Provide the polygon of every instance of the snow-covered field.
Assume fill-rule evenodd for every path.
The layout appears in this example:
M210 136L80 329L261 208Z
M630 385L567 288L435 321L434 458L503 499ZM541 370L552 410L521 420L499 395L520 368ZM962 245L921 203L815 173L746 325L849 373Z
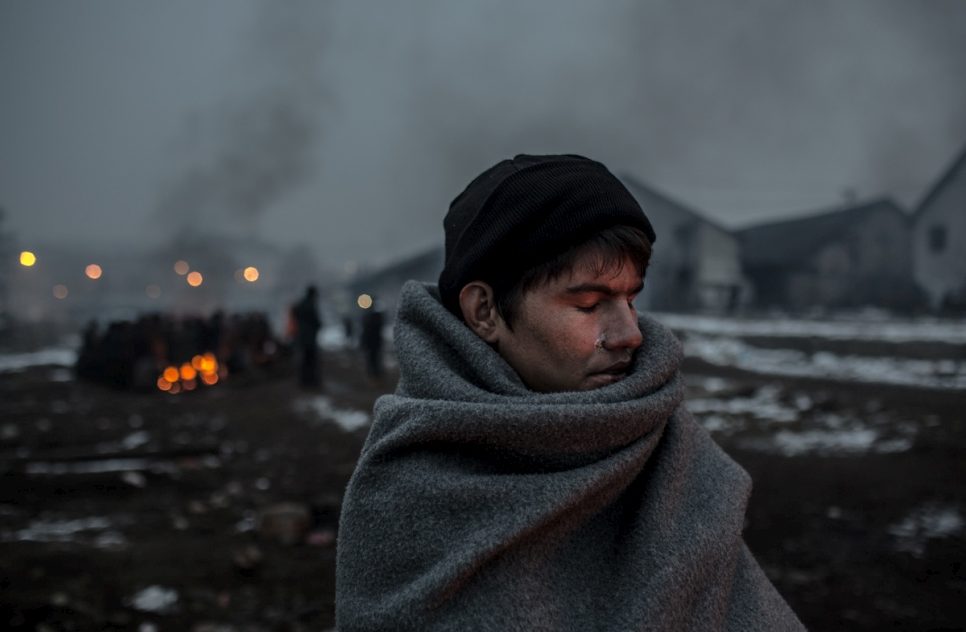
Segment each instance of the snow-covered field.
M779 376L820 378L854 382L864 382L948 389L966 389L966 361L962 358L924 359L893 357L877 357L838 354L825 351L811 353L795 349L760 348L729 335L688 334L684 341L684 355L702 359L714 365L732 367L757 373Z
M652 313L653 317L672 329L703 334L734 337L739 336L822 338L837 340L864 340L890 342L940 342L954 344L966 344L966 320L942 320L930 318L910 319L890 319L886 317L837 319L808 319L780 317L770 318L735 318L667 313Z
M819 378L851 382L861 382L956 390L966 389L966 355L962 352L966 341L966 321L912 320L847 320L747 319L671 314L656 314L657 319L677 332L683 340L685 355L722 367L732 367L764 375ZM796 341L817 341L856 341L883 343L880 354L847 354L829 350L804 350L817 345L796 345ZM944 357L920 358L902 356L899 344L926 343L945 352ZM753 339L773 339L773 345L757 346Z

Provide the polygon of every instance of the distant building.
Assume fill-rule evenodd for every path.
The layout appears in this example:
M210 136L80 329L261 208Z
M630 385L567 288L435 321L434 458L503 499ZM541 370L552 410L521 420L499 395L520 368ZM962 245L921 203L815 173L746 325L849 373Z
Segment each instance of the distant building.
M643 309L663 310L724 312L738 304L743 298L748 286L741 276L737 240L731 233L692 210L632 178L624 176L623 181L644 209L654 227L658 237L639 304ZM394 310L402 284L409 278L435 283L444 265L444 248L437 246L375 270L357 275L348 285L348 291L354 295L366 293L377 297L391 314Z
M641 205L654 227L657 237L640 302L642 308L663 311L707 311L720 313L730 311L747 300L748 285L741 272L738 240L730 231L709 220L693 210L629 176L623 176L622 180Z
M964 149L931 189L915 211L912 232L912 248L916 281L926 294L930 307L934 309L945 309L966 310L966 149Z
M742 265L753 286L755 307L776 307L798 311L816 307L834 309L873 306L903 310L915 308L919 295L913 279L909 216L890 199L879 199L870 202L810 216L753 226L737 232L741 246Z

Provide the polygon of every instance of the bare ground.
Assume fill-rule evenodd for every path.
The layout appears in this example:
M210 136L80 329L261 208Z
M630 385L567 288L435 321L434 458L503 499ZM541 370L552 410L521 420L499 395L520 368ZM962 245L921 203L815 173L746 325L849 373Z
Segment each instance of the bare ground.
M73 381L62 367L38 367L0 378L0 628L16 630L316 630L333 626L334 544L340 498L367 430L346 431L312 410L292 407L304 395L287 375L229 381L210 389L176 396L159 393L125 393ZM760 448L775 426L751 421L712 433L718 442L752 474L755 483L745 537L762 565L809 628L815 630L950 630L966 628L966 548L960 532L938 529L931 522L966 515L964 399L961 393L795 379L775 380L689 361L685 369L696 383L689 396L702 397L699 378L714 376L727 380L730 396L742 396L776 384L786 398L806 396L816 411L875 417L886 440L893 425L904 430L908 448L889 452L809 453L789 455ZM324 393L334 409L369 410L375 397L393 387L392 375L379 385L366 379L354 354L327 354ZM293 502L309 511L308 531L292 545L258 529L260 513L280 502ZM805 415L784 429L809 425Z

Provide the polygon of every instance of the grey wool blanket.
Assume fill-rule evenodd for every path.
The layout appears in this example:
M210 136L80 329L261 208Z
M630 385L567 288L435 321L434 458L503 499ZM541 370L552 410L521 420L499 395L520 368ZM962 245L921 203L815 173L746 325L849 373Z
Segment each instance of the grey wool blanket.
M748 475L721 451L684 408L680 345L669 331L648 317L639 319L644 339L633 370L626 379L593 391L543 394L529 391L502 358L440 304L435 286L409 282L404 286L394 335L402 375L396 392L378 399L371 429L345 496L338 538L336 608L338 630L581 631L692 630L779 631L804 629L747 549L741 535L750 482Z

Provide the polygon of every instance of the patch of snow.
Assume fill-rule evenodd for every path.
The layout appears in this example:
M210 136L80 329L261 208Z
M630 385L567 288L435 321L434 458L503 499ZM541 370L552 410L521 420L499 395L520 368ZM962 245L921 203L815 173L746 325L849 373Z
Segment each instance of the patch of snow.
M672 329L702 334L738 336L822 338L835 339L901 342L929 341L962 344L966 343L966 321L943 321L927 319L913 320L875 320L875 326L870 326L868 320L813 320L786 318L764 319L746 319L666 313L650 313L659 321Z
M895 453L904 452L910 450L913 445L913 441L907 438L897 438L895 439L887 440L878 442L875 446L875 452L884 454L889 453Z
M124 535L119 531L111 529L100 534L95 538L94 543L95 547L103 549L117 549L126 547L128 542Z
M711 414L709 415L703 415L697 419L709 433L713 433L724 432L733 429L737 424L735 420L724 417L720 415Z
M127 449L134 449L143 445L149 442L151 438L147 432L143 431L138 431L128 435L120 441L122 446Z
M858 428L847 430L810 430L802 432L795 432L783 430L775 434L772 440L779 453L787 456L796 456L813 453L864 453L870 450L878 437L878 433L868 428Z
M687 336L684 344L685 354L719 366L730 366L757 373L798 377L816 377L841 380L949 389L966 389L966 361L930 360L840 355L824 352L811 355L802 351L787 349L760 349L737 339L696 335Z
M135 608L142 611L149 612L163 613L171 610L178 602L178 594L176 590L155 585L152 585L138 592L130 599L128 603Z
M964 520L958 509L953 506L932 503L928 503L919 507L901 521L892 525L888 529L888 533L897 539L896 548L901 551L908 552L918 557L923 554L928 539L957 536L964 528Z
M53 365L71 367L76 363L77 353L74 349L58 347L22 353L6 353L0 354L0 372L11 371L21 371L34 366Z
M352 342L346 337L344 327L334 325L323 327L316 338L323 350L337 350L346 348Z
M142 488L146 487L147 483L146 477L139 471L126 471L121 476L122 481L129 485L138 488Z
M747 415L760 420L780 422L788 422L797 421L799 414L798 409L783 404L779 399L780 391L777 387L769 385L758 389L751 397L743 397L733 396L721 398L693 398L687 401L687 408L697 417L710 413L730 415Z
M74 462L55 462L37 461L26 464L25 471L28 475L56 475L79 474L94 474L143 470L162 473L173 473L177 471L177 467L170 463L161 462L140 458L119 458L117 459L103 459Z
M368 424L370 420L369 413L362 411L335 407L326 395L302 399L297 404L297 408L304 410L308 409L312 410L322 418L332 420L345 430L351 432Z
M690 375L686 377L688 385L696 388L708 393L718 393L726 391L734 387L734 382L715 376Z
M35 520L26 527L12 532L6 532L2 534L2 539L8 541L55 542L68 542L74 540L78 534L88 531L99 531L109 529L113 524L106 518L100 516L67 520Z

